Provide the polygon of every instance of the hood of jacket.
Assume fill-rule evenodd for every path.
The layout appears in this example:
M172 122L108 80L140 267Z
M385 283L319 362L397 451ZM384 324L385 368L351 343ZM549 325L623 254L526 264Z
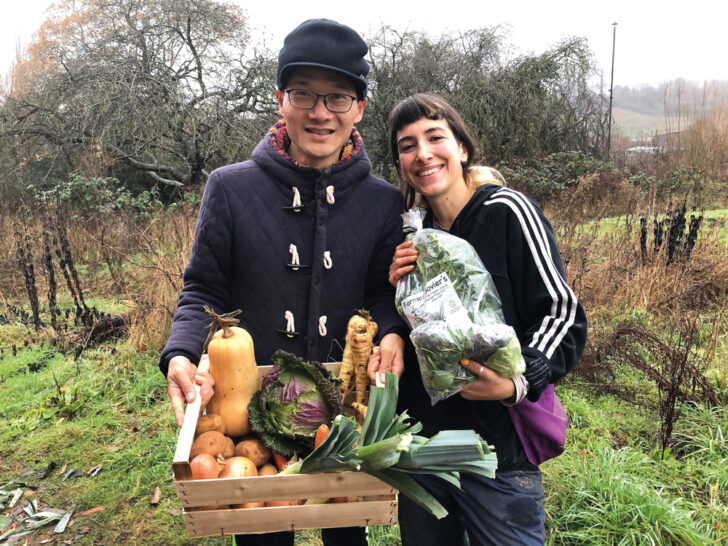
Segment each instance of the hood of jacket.
M371 163L366 153L363 141L358 131L353 127L350 139L342 150L340 159L332 165L322 170L302 165L296 162L287 152L289 140L286 131L285 121L281 120L274 125L253 151L251 158L260 168L268 173L272 179L286 187L289 192L293 186L300 191L302 200L306 201L314 198L316 180L325 179L327 185L333 185L337 198L344 198L359 180L369 175L371 171Z
M469 232L472 224L476 219L477 215L475 213L494 193L502 189L502 186L488 183L477 187L474 193L455 219L451 227L448 231L456 235L465 232Z
M476 220L477 216L476 212L494 193L503 188L503 186L487 183L476 188L474 193L466 204L456 217L451 227L447 231L455 235L470 231L472 225ZM434 216L429 209L423 223L423 227L428 228L434 227Z

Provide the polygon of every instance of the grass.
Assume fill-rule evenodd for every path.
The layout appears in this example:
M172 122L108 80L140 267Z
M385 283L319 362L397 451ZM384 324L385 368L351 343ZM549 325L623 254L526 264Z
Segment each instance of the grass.
M580 393L576 386L561 386L559 392L571 421L566 454L543 465L547 513L548 544L722 544L728 537L728 498L726 488L728 446L722 440L728 417L725 408L706 409L699 406L687 406L677 434L679 456L658 457L654 435L656 412L648 408L636 406L611 396L587 397Z
M618 237L623 236L628 229L628 224L630 224L632 229L639 229L639 218L643 217L647 218L649 229L652 230L652 218L645 215L637 215L633 217L613 216L600 218L586 222L577 227L577 233L587 234L593 236L598 239L602 239L606 237ZM721 208L703 211L701 213L704 218L704 223L701 229L705 231L715 227L718 231L718 240L720 244L724 245L728 243L728 209ZM665 213L658 214L658 219L665 219ZM695 212L687 211L688 218Z
M720 244L724 246L728 245L728 209L717 209L705 211L703 214L707 226L719 226L719 231L718 240Z
M648 114L644 114L622 108L615 107L611 110L615 127L615 133L619 132L628 137L633 138L651 138L657 133L665 133L666 122L664 115Z
M656 263L641 267L635 229L629 233L621 216L605 219L588 227L566 228L559 238L569 277L588 311L591 335L581 368L608 369L595 384L577 369L556 388L571 421L565 454L542 465L546 495L548 544L728 544L728 419L725 408L682 404L669 451L660 452L660 422L658 393L653 381L603 352L603 342L617 325L630 325L667 335L681 317L697 315L700 331L696 355L710 364L708 372L723 401L728 400L728 316L725 311L728 279L724 262L728 211L715 209L704 214L718 229L709 237L701 236L688 263L675 268ZM11 317L0 325L0 488L12 480L25 494L12 510L0 493L0 523L36 499L39 509L74 510L75 515L103 505L94 515L77 517L64 533L56 537L51 524L28 535L31 544L49 540L88 544L124 542L134 544L230 544L229 538L188 539L170 471L177 431L167 397L166 382L156 367L159 350L169 326L169 309L175 305L170 283L183 260L178 256L143 275L141 267L131 267L138 279L133 293L120 295L108 290L108 278L89 280L87 285L104 290L85 289L86 304L112 316L128 312L127 300L134 299L145 315L133 323L129 339L90 344L75 361L74 350L80 330L70 322L68 333L56 339L50 328L37 333ZM370 528L370 544L378 546L401 544L397 526ZM295 542L300 546L321 546L319 531L298 532ZM0 312L7 316L8 304L24 304L19 290L11 301L10 292L0 295ZM64 309L72 307L72 300L59 289L59 305ZM186 251L181 241L159 239L163 244ZM86 267L86 274L103 273L105 268ZM156 488L160 490L159 504L150 504ZM153 259L134 253L139 263ZM41 477L49 465L54 465L48 476ZM43 310L45 291L39 288ZM71 470L78 470L77 477L67 477Z
M561 476L570 486L568 490L562 492L554 506L558 515L549 527L549 542L555 544L674 544L705 545L713 540L712 534L694 524L692 504L678 497L673 497L661 487L665 478L655 461L640 451L632 448L615 449L606 442L594 444L584 456L580 465L571 468Z
M87 350L77 362L48 345L30 346L0 360L0 405L5 426L0 429L0 484L13 480L38 487L28 493L44 507L80 512L102 505L104 510L77 520L68 532L79 544L93 544L99 541L123 541L156 544L230 544L223 538L188 540L169 469L177 433L166 397L166 383L157 369L155 353L140 353L118 341L108 346ZM673 455L662 461L655 454L657 409L624 401L611 395L594 396L586 393L576 378L559 386L559 392L570 419L568 450L560 457L543 464L549 544L718 544L728 538L728 448L725 441L728 419L724 408L687 407L678 427ZM369 530L370 545L399 545L398 527L374 527ZM314 530L298 533L297 545L319 546L321 536ZM615 380L621 382L645 383L638 373L625 369ZM65 414L63 408L70 405L74 391L83 405ZM33 535L37 541L53 536L51 525ZM156 487L161 489L160 503L154 506L149 503ZM38 477L51 462L56 466L47 478ZM80 472L79 478L62 479L72 468ZM45 362L35 373L27 370L29 364ZM62 390L61 403L53 377L54 373ZM93 477L87 474L98 466L103 469Z
M166 382L156 367L156 354L140 354L115 346L85 351L77 363L48 347L41 346L20 350L15 357L3 358L0 368L3 380L0 389L0 405L6 425L0 429L0 482L22 481L38 487L32 495L44 506L66 510L74 507L77 513L98 506L105 506L104 510L84 521L90 528L82 540L88 543L122 537L128 528L137 539L146 535L155 544L177 544L185 532L170 474L177 429L166 402ZM47 364L35 372L27 372L28 364L45 357ZM161 501L156 507L149 504L156 487L161 488ZM40 472L51 464L56 465L52 473L43 480L38 478ZM82 473L78 478L62 480L72 468ZM87 472L101 466L101 472L91 478ZM56 386L53 375L57 378L60 388ZM82 402L76 408L74 399Z

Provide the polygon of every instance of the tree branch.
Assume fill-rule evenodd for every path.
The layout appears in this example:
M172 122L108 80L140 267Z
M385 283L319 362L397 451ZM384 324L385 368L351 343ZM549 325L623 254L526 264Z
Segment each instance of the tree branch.
M172 186L177 187L182 187L185 185L181 182L161 177L156 172L150 171L146 172L155 180L163 184Z
M197 69L197 79L201 89L203 97L207 95L207 91L204 83L203 76L202 63L200 59L199 55L193 42L191 34L191 18L188 14L187 20L186 41L193 56L194 57Z
M128 161L135 166L151 173L166 172L183 181L187 176L173 166L157 163L146 163L133 158L132 156L126 153L115 145L111 144L110 146L120 155L119 159L123 159Z

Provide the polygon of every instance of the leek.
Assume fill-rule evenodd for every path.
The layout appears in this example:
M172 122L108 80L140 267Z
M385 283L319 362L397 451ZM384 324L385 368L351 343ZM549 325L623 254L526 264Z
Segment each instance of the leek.
M353 471L365 471L394 487L435 517L439 519L447 515L447 511L431 494L409 475L418 473L434 475L460 488L460 472L472 472L494 479L498 461L493 449L473 430L453 430L441 431L430 439L416 434L422 429L421 423L411 421L406 412L397 415L398 379L395 374L386 374L385 387L371 387L368 411L360 433L357 429L357 423L352 419L339 414L334 420L329 433L322 443L305 458L287 467L281 474L290 474Z

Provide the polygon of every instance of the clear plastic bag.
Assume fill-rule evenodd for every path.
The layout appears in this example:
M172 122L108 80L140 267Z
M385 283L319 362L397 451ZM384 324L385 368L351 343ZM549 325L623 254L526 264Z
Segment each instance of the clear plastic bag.
M416 350L423 382L433 405L439 401L455 394L477 377L461 366L460 359L465 358L479 362L506 377L514 377L526 369L514 329L505 324L497 291L492 279L473 247L465 240L440 230L423 228L422 223L426 212L422 209L413 209L403 214L405 231L410 231L406 239L413 241L418 256L414 270L400 279L396 292L396 304L399 312L412 329L410 337Z

